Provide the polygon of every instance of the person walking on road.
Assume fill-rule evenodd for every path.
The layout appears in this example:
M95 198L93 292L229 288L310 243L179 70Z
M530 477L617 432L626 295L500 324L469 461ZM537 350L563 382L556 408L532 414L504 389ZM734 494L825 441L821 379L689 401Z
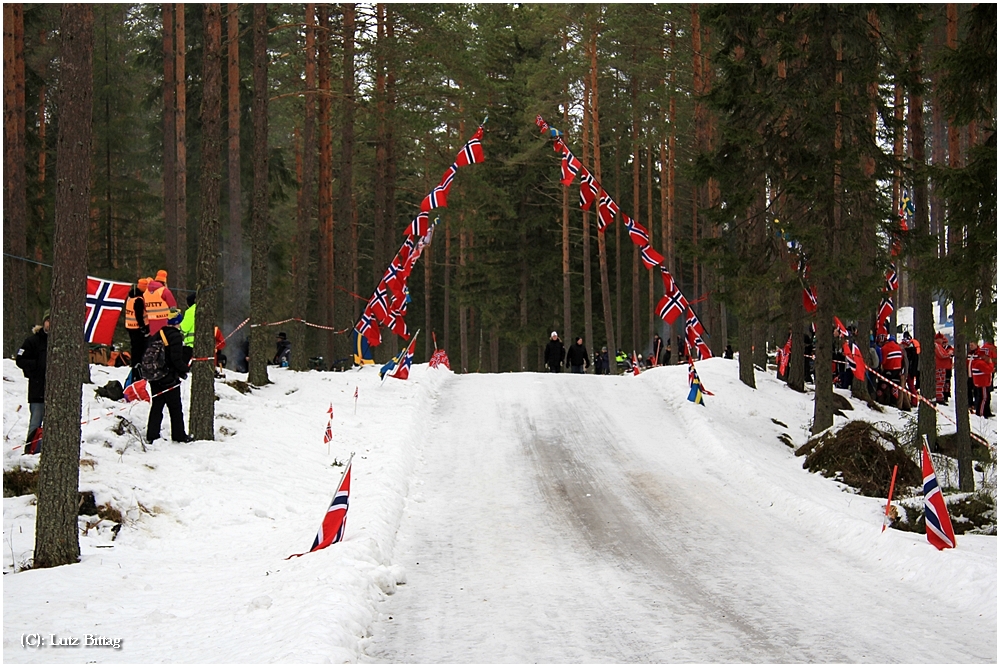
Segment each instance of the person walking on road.
M565 357L565 348L556 331L551 332L550 339L545 348L544 355L544 361L550 372L555 373L559 373Z
M583 343L583 337L577 337L566 353L566 365L570 367L572 373L583 374L590 365L589 356L587 351Z

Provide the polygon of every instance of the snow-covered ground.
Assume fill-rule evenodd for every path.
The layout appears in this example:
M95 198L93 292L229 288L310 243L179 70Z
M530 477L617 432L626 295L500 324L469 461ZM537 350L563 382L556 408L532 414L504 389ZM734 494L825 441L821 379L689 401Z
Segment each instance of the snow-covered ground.
M997 662L996 537L960 535L957 549L938 553L920 534L880 530L884 501L845 493L840 484L805 471L778 434L806 441L811 401L760 372L756 392L738 383L735 362L718 359L699 364L707 406L688 403L685 367L654 369L634 378L535 374L467 375L415 366L408 381L380 381L375 368L332 374L271 369L272 385L245 395L217 381L217 441L182 444L161 440L149 446L113 431L121 414L145 431L147 403L124 408L94 396L93 389L125 372L93 366L94 386L85 387L81 487L126 517L116 540L109 521L85 529L78 565L16 572L33 550L34 496L4 498L4 662ZM12 362L4 360L4 468L35 466L38 458L19 454L28 419L25 381ZM348 457L355 453L345 541L324 550L286 561L286 556L308 550ZM850 417L903 423L894 410L878 416L859 405ZM329 404L334 404L333 443L322 444ZM84 646L88 637L120 640L119 647ZM976 424L996 443L996 419ZM80 639L80 646L49 646L62 639Z

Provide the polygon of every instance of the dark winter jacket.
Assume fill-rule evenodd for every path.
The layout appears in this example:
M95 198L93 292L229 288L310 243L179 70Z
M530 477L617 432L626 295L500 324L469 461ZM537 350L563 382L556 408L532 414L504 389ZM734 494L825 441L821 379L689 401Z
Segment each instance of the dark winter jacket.
M580 344L575 343L571 345L566 354L566 366L580 366L589 367L590 363L588 353L585 346Z
M558 339L554 340L550 339L545 348L544 357L545 364L551 368L558 368L562 363L565 357L565 348L562 342Z
M16 355L16 365L22 369L23 374L28 380L28 403L44 403L47 348L47 341L48 335L43 328L39 328L25 340Z
M599 375L605 375L610 374L609 357L608 352L604 351L597 354L594 361L595 369L595 373Z
M178 384L181 380L186 379L189 370L188 363L189 359L184 349L183 340L183 335L175 326L167 325L162 328L163 335L166 339L165 354L167 370L167 375L159 380L150 382L154 393L158 393ZM161 336L159 331L154 336L150 336L147 342L147 348L150 341Z

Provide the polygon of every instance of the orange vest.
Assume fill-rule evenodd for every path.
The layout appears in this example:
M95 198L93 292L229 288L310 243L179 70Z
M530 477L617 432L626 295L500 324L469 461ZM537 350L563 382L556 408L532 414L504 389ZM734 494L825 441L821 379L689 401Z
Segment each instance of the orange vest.
M147 322L150 320L166 320L169 316L169 307L164 298L163 294L166 288L162 286L154 292L145 291L144 296L146 318Z
M135 302L138 297L131 297L127 299L125 306L125 327L130 330L139 329L140 325L137 320L135 313ZM148 324L144 321L143 324ZM145 321L145 312L144 314L144 319Z

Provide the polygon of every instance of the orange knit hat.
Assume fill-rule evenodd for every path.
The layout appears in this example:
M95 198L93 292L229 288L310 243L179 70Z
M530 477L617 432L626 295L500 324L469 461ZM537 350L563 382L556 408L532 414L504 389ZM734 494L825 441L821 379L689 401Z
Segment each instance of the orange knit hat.
M168 275L166 270L161 269L157 273L155 279L156 281L166 285Z
M139 290L145 292L150 281L150 278L146 277L138 279L137 285Z

